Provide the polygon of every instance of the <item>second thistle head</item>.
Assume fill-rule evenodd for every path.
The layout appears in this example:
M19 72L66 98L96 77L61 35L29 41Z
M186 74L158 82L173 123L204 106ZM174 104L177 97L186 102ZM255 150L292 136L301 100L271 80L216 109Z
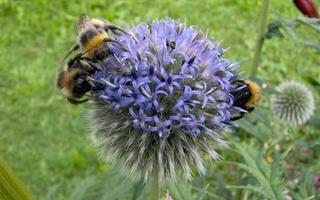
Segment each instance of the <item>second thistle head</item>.
M314 111L315 107L315 103L314 98L312 93L304 84L297 82L293 81L289 81L281 84L276 89L277 93L272 95L271 100L272 111L278 118L284 122L295 125L300 125L308 121L312 115Z

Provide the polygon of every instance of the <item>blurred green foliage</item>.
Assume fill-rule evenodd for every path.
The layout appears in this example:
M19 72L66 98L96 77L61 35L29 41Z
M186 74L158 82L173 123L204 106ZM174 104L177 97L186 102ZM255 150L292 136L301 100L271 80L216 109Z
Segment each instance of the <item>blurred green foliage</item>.
M43 0L23 1L0 0L0 23L1 27L0 48L0 108L1 112L0 129L0 153L10 164L17 174L30 188L39 199L88 199L80 195L89 195L86 190L93 190L97 185L101 187L96 190L102 195L110 195L109 191L118 192L118 199L134 198L142 200L145 193L141 184L128 181L126 186L122 186L121 178L113 174L112 169L99 158L92 144L85 118L85 105L77 106L70 105L58 92L55 87L56 71L64 65L62 59L67 50L75 43L74 24L80 14L85 13L91 16L101 16L120 26L124 26L167 16L182 20L187 19L189 25L199 26L203 30L209 30L209 35L217 40L223 40L222 46L229 49L224 57L241 63L241 71L249 71L254 46L261 2L257 0L211 0L195 1L179 0L175 1L163 0L123 0L113 1L109 0L73 1L62 0L54 1ZM320 173L320 161L316 158L320 156L319 127L307 126L303 128L286 127L273 119L269 109L269 90L277 84L288 79L304 80L302 76L309 77L316 81L320 80L319 61L319 54L313 49L287 39L276 38L266 41L263 49L261 65L258 74L258 79L267 86L260 107L251 115L239 122L241 128L235 133L226 135L227 141L246 141L254 148L253 152L259 151L258 158L263 159L267 156L281 155L278 160L274 158L274 162L281 162L285 185L291 190L290 195L298 199L315 198L312 182L315 174ZM176 185L169 183L163 189L162 193L171 192L175 199L219 199L218 196L228 199L253 199L254 192L235 189L229 186L259 185L259 180L245 170L224 162L217 163L208 161L208 176L196 178L191 184L180 183ZM291 2L273 0L271 6L270 21L276 19L279 12L283 18L290 19L300 15ZM246 159L242 160L241 156L229 150L219 150L226 161L245 163ZM317 33L302 28L298 30L299 37L319 39ZM276 170L266 163L266 170ZM106 199L115 198L116 192L114 196L104 197ZM319 114L313 120L318 123ZM128 188L127 194L123 188ZM306 148L308 153L303 152ZM259 195L254 198L259 199Z

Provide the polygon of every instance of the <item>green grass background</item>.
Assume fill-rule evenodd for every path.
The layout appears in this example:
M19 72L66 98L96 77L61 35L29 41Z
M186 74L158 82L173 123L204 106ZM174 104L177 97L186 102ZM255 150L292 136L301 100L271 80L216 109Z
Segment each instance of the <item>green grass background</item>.
M77 106L70 105L59 93L55 87L56 72L63 64L62 59L67 50L75 43L74 25L80 14L85 13L91 16L99 16L107 19L114 24L121 26L145 22L147 18L151 19L162 18L166 16L182 20L187 19L189 25L197 25L203 30L209 29L209 35L217 40L223 40L222 47L231 49L223 56L230 59L241 63L241 70L249 71L256 37L261 1L257 0L207 0L195 1L179 0L175 1L163 0L150 1L146 0L121 0L113 1L109 0L73 1L62 0L54 1L35 0L31 1L20 1L0 0L0 131L0 153L11 165L19 177L26 183L37 197L44 198L54 185L60 188L56 199L65 199L73 189L77 181L87 175L103 173L106 169L106 165L99 159L93 146L88 131L88 126L85 119L85 105ZM259 79L271 86L288 79L299 79L299 75L311 75L316 79L320 80L319 55L313 50L294 42L288 37L284 39L275 39L266 42L262 54L262 60L258 75ZM275 19L275 13L280 13L283 18L294 18L300 14L290 1L284 1L272 0L272 7L269 20ZM300 37L310 38L309 32L301 31Z

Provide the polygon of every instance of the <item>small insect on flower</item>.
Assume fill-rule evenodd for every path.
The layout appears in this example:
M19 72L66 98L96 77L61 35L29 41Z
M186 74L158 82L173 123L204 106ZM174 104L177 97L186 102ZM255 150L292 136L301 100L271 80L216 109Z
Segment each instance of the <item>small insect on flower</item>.
M90 81L89 76L93 74L95 71L100 69L100 67L89 59L83 58L78 56L69 61L67 67L59 72L57 76L57 86L61 93L65 95L70 103L75 104L79 104L88 101L88 99L80 99L94 87Z
M244 81L242 80L235 80L234 82L236 86L235 90L231 92L234 98L234 103L233 105L241 109L238 116L232 116L231 119L233 121L240 119L248 112L252 112L254 109L256 103L260 100L261 96L260 88L258 84L256 82L249 80Z
M79 56L84 55L89 58L94 59L104 59L100 56L107 57L109 54L109 48L108 43L112 42L117 43L108 32L110 31L115 34L126 34L126 32L116 26L107 24L105 19L100 18L91 18L85 15L81 15L80 19L76 25L76 32L78 39L78 43L66 54L65 58L69 56L73 52L80 48L81 53L80 51Z
M276 88L276 93L272 95L271 100L271 106L272 110L276 117L277 117L284 122L295 125L300 125L308 121L313 114L315 107L315 103L314 98L312 93L305 85L298 82L292 81L283 83Z
M155 176L162 180L167 174L174 179L181 168L185 179L191 179L193 172L191 166L195 165L200 174L205 174L204 155L208 155L215 160L220 157L211 144L226 146L226 142L220 138L220 133L226 126L230 125L230 117L239 110L233 104L234 100L231 92L235 89L232 81L240 77L235 71L238 66L223 58L224 50L220 48L220 42L214 42L197 29L193 27L188 27L183 23L169 19L151 22L126 29L129 34L114 35L118 43L111 43L111 49L114 53L98 64L104 69L96 72L92 77L93 83L97 87L93 91L96 106L90 110L89 117L93 134L96 139L96 145L101 151L101 155L111 162L121 164L129 174L143 179L147 182L150 177Z

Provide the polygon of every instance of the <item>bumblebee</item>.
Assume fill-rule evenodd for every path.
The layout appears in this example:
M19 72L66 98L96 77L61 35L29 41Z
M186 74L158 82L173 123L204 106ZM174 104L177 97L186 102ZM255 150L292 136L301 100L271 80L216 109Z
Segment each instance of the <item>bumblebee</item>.
M240 111L239 115L231 117L231 120L234 121L240 119L248 112L252 112L254 109L255 104L258 102L261 97L260 87L259 86L256 82L249 80L236 80L234 84L236 84L236 89L232 92L231 93L234 98L234 101L233 106L234 106L238 107L246 111Z
M93 74L95 71L100 70L100 67L89 59L84 57L78 56L68 62L67 68L59 72L57 78L57 87L67 98L70 103L74 104L78 104L83 103L89 100L89 98L81 99L84 96L93 88L92 84L91 84L89 76Z
M78 43L74 46L68 51L64 58L66 59L71 53L79 49L80 49L80 56L84 55L89 58L101 60L100 56L102 55L106 56L109 55L109 49L106 43L111 42L118 43L117 41L112 39L109 31L115 34L123 33L126 34L126 32L119 28L113 25L108 25L104 19L98 18L92 18L92 19L85 15L82 15L76 25L76 32L78 39Z

